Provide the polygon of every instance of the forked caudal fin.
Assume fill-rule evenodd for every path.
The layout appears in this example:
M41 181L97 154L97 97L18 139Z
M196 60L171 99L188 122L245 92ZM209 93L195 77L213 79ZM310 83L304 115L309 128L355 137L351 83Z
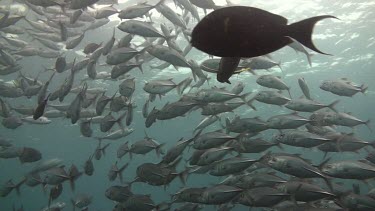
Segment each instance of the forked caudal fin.
M333 18L338 19L337 17L329 15L324 15L322 16L318 16L306 19L289 25L287 34L291 37L295 39L302 44L307 47L316 52L321 53L319 54L332 55L323 52L316 48L312 40L312 35L313 29L316 23L321 20L328 18Z

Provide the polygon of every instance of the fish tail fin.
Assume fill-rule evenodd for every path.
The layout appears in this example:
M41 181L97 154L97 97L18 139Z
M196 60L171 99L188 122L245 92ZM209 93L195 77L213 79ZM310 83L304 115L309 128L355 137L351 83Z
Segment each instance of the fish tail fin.
M47 206L49 209L52 202L52 198L50 193L50 196L48 198L48 206Z
M226 0L227 6L233 6L236 5L229 0Z
M73 211L75 211L76 207L75 205L75 201L72 199L71 198L71 202L73 209Z
M186 182L189 175L189 169L185 169L185 170L181 172L178 174L179 178L183 185L186 185Z
M371 132L373 132L370 126L370 121L371 123L370 119L364 122L364 123L370 131Z
M328 105L327 107L331 109L333 111L337 113L338 112L335 107L340 101L341 100L335 100L335 101Z
M321 162L318 166L319 170L320 169L331 160L331 157L330 157L326 159Z
M192 71L191 70L194 82L196 82L197 78L197 76L195 72L191 69Z
M123 112L125 113L121 115L116 121L116 122L119 126L122 131L122 133L125 133L125 129L123 124L122 121L126 116L127 114L127 112Z
M375 141L371 141L370 144L370 145L374 150L375 148ZM372 153L371 153L367 155L366 158L368 161L372 155Z
M306 55L308 62L310 66L311 67L312 67L312 63L311 58L314 54L310 53L306 53Z
M137 179L139 178L135 178L134 180L129 182L125 182L125 185L128 186L129 189L131 189L131 188L133 184L133 183L138 182Z
M248 92L248 93L243 94L239 96L243 101L243 102L247 103L246 97L247 98L251 93L252 95L252 92Z
M18 196L20 196L21 195L20 188L22 184L26 181L26 178L24 178L24 179L15 185L14 188L15 189Z
M194 137L191 139L189 139L189 143L193 142L195 142L199 136L200 136L203 131L204 130L199 130L198 133L196 133ZM189 144L188 147L192 146Z
M334 190L331 178L327 177L325 177L323 178L326 183L328 187L331 192L334 192Z
M69 179L71 190L73 190L74 192L75 188L75 180L82 175L82 172L79 172L79 171L75 165L72 165L72 166L69 172Z
M282 74L283 73L284 74L283 70L281 66L281 60L275 64L277 65L275 66L278 66Z
M290 91L290 87L288 87L287 91L290 98L292 99L292 97Z
M317 49L312 40L312 35L313 29L316 23L321 20L328 18L333 18L338 19L337 17L330 15L321 15L323 16L318 16L310 18L291 24L287 26L287 31L289 36L295 39L302 44L307 47L316 52L321 53L319 54L332 55L323 52L318 49Z
M139 63L139 65L137 66L140 70L142 74L144 73L142 65L143 65L143 63Z
M75 183L74 179L70 178L69 181L70 186L72 191L76 190L75 189Z
M276 142L276 148L277 146L280 150L284 150L285 149L282 144L281 142L277 141Z
M130 153L129 148L129 143L127 140L124 144L124 153L125 151L124 155L127 155L125 154Z
M119 178L121 183L123 183L123 175L122 174L124 170L128 167L129 163L125 163L127 164L123 164L125 165L121 167L118 171Z
M158 7L159 5L164 4L165 0L161 0L153 7Z
M208 85L210 85L209 81L211 80L211 76L210 78L207 74L206 77L206 81Z
M109 143L105 145L101 150L101 151L104 157L105 155L105 151L110 144Z
M177 84L176 89L178 95L182 95L182 93L184 90L183 91L184 84L184 80L182 81L181 82Z
M367 92L368 86L363 85L359 88L361 89L361 93L365 94L366 90Z
M231 124L230 119L227 117L225 120L226 125L225 123L225 125L226 133L229 134L230 133L230 129L229 129Z
M222 122L222 118L221 120L220 116L215 115L218 119L215 121L218 122L221 128L224 129L225 129L225 127L223 123Z
M55 69L53 68L47 68L46 66L42 65L43 69L44 67L44 72L51 71L55 72Z
M164 153L162 149L162 148L165 144L165 143L161 143L163 144L158 145L155 149L157 157L160 157L161 154L165 154Z
M256 108L252 103L255 99L255 97L246 102L246 104L254 110L256 111L257 109Z

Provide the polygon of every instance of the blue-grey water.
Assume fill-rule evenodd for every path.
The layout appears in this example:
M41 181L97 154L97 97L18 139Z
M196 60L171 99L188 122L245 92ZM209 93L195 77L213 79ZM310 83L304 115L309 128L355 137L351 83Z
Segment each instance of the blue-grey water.
M305 56L287 47L271 54L274 61L281 61L282 72L278 67L271 68L270 73L281 77L291 88L292 98L298 98L303 95L298 85L297 78L304 77L308 83L312 97L320 102L329 103L339 98L338 111L348 112L361 119L375 121L375 92L374 88L375 76L375 37L374 33L375 23L375 2L370 0L345 0L335 1L313 0L267 0L239 1L231 0L236 4L257 7L285 17L292 23L313 16L327 14L336 16L340 20L328 19L320 22L314 29L313 40L317 47L333 56L315 54L312 58L312 67L309 66ZM173 78L176 83L191 75L190 70L180 67L178 71L171 66L164 70L155 70L148 68L152 64L161 63L157 58L143 65L144 73L134 68L129 74L136 79L136 89L133 99L136 105L133 122L129 127L136 131L124 139L113 141L104 141L110 144L103 158L98 161L94 160L95 171L92 177L84 175L77 180L74 193L70 188L68 182L64 182L62 195L56 200L67 203L65 210L72 210L70 199L80 193L88 193L94 197L89 209L106 211L113 209L114 203L105 197L104 192L110 186L120 184L119 180L110 183L107 176L110 166L117 161L116 150L125 141L132 143L143 138L146 133L160 143L166 143L165 150L182 137L191 139L193 130L203 118L199 110L190 112L186 116L164 121L158 121L149 128L145 128L145 120L140 111L148 96L143 90L144 83L149 80ZM43 160L58 158L63 160L63 164L68 167L73 163L81 170L84 163L94 151L98 143L97 139L80 136L79 125L72 125L68 118L52 119L52 123L47 125L34 125L25 123L14 131L0 126L0 136L11 139L14 145L32 147L42 152ZM143 183L132 184L132 192L142 194L149 194L156 203L170 200L170 195L184 187L203 187L215 184L223 179L207 175L190 175L185 186L176 178L167 188L151 186ZM14 190L6 197L0 199L0 211L12 210L12 205L23 206L25 210L39 210L47 205L49 188L44 192L40 185L32 188L22 185L18 196ZM370 87L365 94L359 93L352 97L341 97L322 90L318 87L324 79L347 78L358 84L365 84ZM264 120L272 116L284 113L291 113L291 111L283 107L255 102L256 112L245 106L240 107L233 112L222 115L222 119L238 115L242 117L259 117ZM21 164L18 159L0 159L0 185L11 179L15 182L22 180L24 175L37 163ZM76 57L83 58L83 54L76 51L91 42L106 42L112 35L112 29L119 23L114 14L113 22L87 33L82 43L74 50L64 51L69 61ZM246 84L244 92L254 92L265 89L256 84L256 76L249 73L242 73L231 78L232 85L217 83L215 74L210 74L211 81L202 87L208 88L213 86L224 87L229 90L239 81ZM129 166L123 173L124 181L129 182L134 179L137 166L145 162L157 163L161 160L152 152L144 156L135 154L131 161L128 154L118 161L119 165L129 162ZM53 66L54 60L35 57L24 57L19 63L23 66L22 73L34 78L44 66ZM304 149L285 146L283 151L291 154L298 153L318 165L323 159L323 153L314 149ZM118 89L119 81L106 81L98 80L88 82L89 87L102 87L108 90L105 95L110 96ZM332 160L363 159L367 153L363 149L357 153L346 152L330 154ZM150 106L160 108L168 102L174 102L180 98L174 90L161 98L157 98ZM374 134L364 126L358 126L353 129L355 135L366 141L374 141ZM16 99L6 99L11 105L36 106L36 98L21 97ZM208 55L194 49L186 57L199 63L208 58ZM372 179L368 185L357 181L336 179L345 183L349 190L352 183L360 183L362 192L366 193L374 184ZM56 75L48 90L56 90L67 76L68 72ZM274 130L267 130L262 136L268 139L278 132ZM1 76L1 80L6 81L16 78L16 74ZM168 22L155 11L155 21ZM211 131L222 128L216 123L204 131ZM94 127L94 136L103 135L95 124ZM46 81L50 74L42 74L38 80ZM110 67L103 66L96 69L99 71L110 71ZM186 40L179 38L178 42L182 47L187 45ZM193 150L185 150L183 157L187 159ZM245 155L252 158L258 158L265 153ZM217 207L207 205L202 210L216 210ZM116 39L122 38L122 31L116 30ZM246 210L244 206L238 205L232 210ZM351 132L353 130L337 127L339 131ZM72 94L65 99L69 102L76 96ZM120 3L116 8L123 9L127 4ZM188 27L193 28L197 21L193 20ZM26 27L27 23L20 21L17 25ZM20 38L33 43L29 37L25 36ZM174 3L168 1L167 5L175 9ZM270 151L276 152L281 150L273 146ZM79 80L75 80L74 88L79 85ZM177 167L181 171L184 167L183 163ZM204 16L203 10L199 9L200 15ZM369 126L375 131L372 121ZM33 18L32 11L27 17ZM256 73L266 74L265 70ZM215 3L223 5L222 0ZM142 42L142 38L137 38L138 42ZM80 78L84 75L82 70Z

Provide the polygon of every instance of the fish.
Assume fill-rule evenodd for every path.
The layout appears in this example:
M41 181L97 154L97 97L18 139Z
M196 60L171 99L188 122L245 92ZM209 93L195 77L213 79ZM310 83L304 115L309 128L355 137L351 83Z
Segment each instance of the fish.
M176 89L177 93L180 93L180 88L183 84L181 82L177 84L174 81L173 83L173 78L169 78L171 79L161 80L154 80L146 82L143 88L144 91L151 94L160 95L158 96L164 95L170 91L174 89Z
M42 116L35 120L33 116L29 116L27 117L23 117L22 120L24 122L28 122L26 123L41 125L50 124L52 121L46 117Z
M337 100L336 100L331 103L326 105L312 100L301 98L299 99L293 99L289 101L285 104L285 107L295 111L306 112L314 112L321 109L326 108L328 108L336 112L337 112L336 108L334 107L341 101Z
M128 61L134 57L139 53L141 53L136 50L131 48L125 47L121 47L123 48L119 48L112 51L107 55L107 58L106 63L110 65L118 65L120 64Z
M254 100L256 100L263 103L269 104L282 106L289 102L291 99L282 95L280 92L272 91L264 90L266 91L260 91L255 95L251 101Z
M202 194L203 203L206 204L224 204L230 201L243 191L241 188L234 187L225 185L218 185L207 188Z
M135 78L129 78L131 79L127 79L123 80L121 84L119 84L119 93L123 96L130 98L133 94L135 90Z
M33 116L33 119L36 120L43 116L45 108L47 104L48 100L50 96L50 94L43 100L44 101L39 104L38 105L35 109Z
M121 186L115 185L117 186L112 186L108 188L105 192L105 196L109 199L118 202L124 202L128 200L131 195L132 197L133 193L131 191L129 186Z
M372 178L375 171L374 166L370 163L365 162L367 161L344 160L343 161L339 161L326 163L326 164L321 167L323 172L328 175L332 176L336 178L349 179L357 179L362 180Z
M159 0L159 2L155 5L150 5L146 3L142 3L135 5L126 7L126 8L120 11L118 17L121 19L132 19L141 17L147 15L148 12L153 9L160 4L161 4L166 0Z
M36 149L28 147L22 147L20 150L19 159L21 163L27 163L34 162L38 161L42 159L42 155L40 151Z
M372 55L344 45L355 45L356 37L366 40L368 50L374 45L374 40L366 30L372 16L362 4L320 4L332 10L346 11L346 15L363 14L359 19L355 17L344 28L330 15L315 16L316 11L303 17L289 15L309 11L309 5L290 2L282 10L291 21L274 13L281 13L264 4L265 12L255 1L253 7L241 6L228 1L202 0L154 0L149 2L108 0L17 0L4 2L0 7L0 115L2 126L0 140L0 163L3 164L0 188L1 208L5 210L123 210L212 210L225 211L249 208L260 210L303 211L375 210L375 189L371 189L371 181L374 177L375 141L358 125L365 125L372 131L372 115L367 111L374 97L366 70ZM336 53L335 47L326 52L314 45L311 36L319 23L324 30L315 37L324 43L344 46L341 58L320 57L319 54ZM21 192L32 192L32 206L22 199ZM363 70L348 74L349 68L342 68L347 64ZM44 104L43 108L38 119L34 120L36 108ZM143 126L152 136L140 134ZM104 196L106 201L98 206ZM353 33L351 37L340 36Z
M118 175L121 183L123 181L122 172L128 167L129 163L126 163L120 168L117 167L117 161L115 164L111 166L110 171L109 169L108 177L110 181L114 181L117 177Z
M307 119L295 113L290 113L292 114L275 115L277 116L270 117L267 121L268 125L269 128L276 129L295 129L308 123L310 123L313 121L308 119Z
M282 192L274 188L270 187L255 187L257 188L253 188L243 191L245 192L240 193L239 197L235 200L236 202L246 206L255 207L260 207L273 206L290 197L290 195Z
M91 195L85 194L79 194L81 195L77 195L74 199L71 199L71 202L73 207L73 211L74 211L76 207L78 208L82 208L86 207L91 204L93 197Z
M155 7L158 12L159 12L167 19L172 23L177 26L181 27L183 29L187 29L186 23L184 21L180 16L176 13L172 9L162 2L155 6Z
M135 20L129 20L122 22L118 27L118 29L122 31L130 34L137 35L144 37L164 37L164 35L162 34L155 28L150 24L146 22Z
M356 85L352 82L350 81L346 78L342 78L338 80L324 80L320 86L320 89L327 91L340 96L352 97L355 94L360 92L364 94L368 88L367 86L363 84L360 86Z
M156 119L160 120L164 120L171 119L181 116L183 116L190 111L200 103L195 102L183 101L176 101L178 102L168 103L161 108L158 112L156 116Z
M332 141L332 139L307 132L299 130L291 130L293 131L289 131L283 132L274 136L273 139L274 141L283 143L284 144L298 147L311 148Z
M159 156L164 153L162 149L162 147L166 144L160 144L155 140L147 136L147 133L143 140L139 140L134 143L129 147L128 146L128 142L125 143L123 147L124 151L124 155L125 154L129 153L130 158L132 158L132 154L146 154L153 150L155 150L157 156Z
M112 116L111 112L104 117L100 124L100 130L103 132L108 132L116 123L120 126L121 130L125 131L124 130L122 125L122 121L126 116L126 112L121 115L121 116L116 119Z
M67 42L65 48L68 49L73 49L75 48L80 44L83 39L85 35L85 33L82 33L82 34L72 39Z
M108 7L101 8L97 10L95 15L95 19L108 18L108 17L113 15L117 13L118 13L117 9L112 6L106 6Z
M195 132L201 130L202 130L208 126L216 122L216 121L220 121L220 117L219 117L215 115L211 115L213 116L208 116L203 119L196 127L193 132Z
M222 8L215 10L203 18L193 29L191 42L192 46L208 54L218 56L222 58L217 78L219 82L229 82L229 79L238 65L239 61L242 56L247 58L265 55L275 51L293 42L288 36L298 41L303 45L320 54L326 54L316 48L312 41L312 31L315 24L321 20L329 18L337 18L331 15L323 15L310 18L288 25L287 24L287 19L283 17L258 8L241 6L231 6Z
M290 89L281 79L281 77L276 76L276 77L272 75L262 75L257 78L256 83L262 86L279 90L287 90L290 98L291 98Z
M152 45L148 47L147 46L146 50L148 53L161 60L169 63L176 67L189 67L190 69L190 65L184 56L182 55L177 51L171 48L161 45Z
M80 130L82 135L86 137L91 137L93 133L93 130L91 128L91 120L90 120L84 119L86 120L81 120L80 125Z
M241 173L242 172L248 168L253 164L259 160L240 157L235 157L233 158L224 159L214 163L213 166L209 172L210 175L217 176L225 176L233 174Z

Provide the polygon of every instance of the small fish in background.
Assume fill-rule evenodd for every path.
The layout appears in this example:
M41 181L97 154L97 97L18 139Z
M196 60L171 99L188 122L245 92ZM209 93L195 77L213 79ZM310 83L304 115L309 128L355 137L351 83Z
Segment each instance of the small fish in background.
M129 163L124 164L122 167L118 168L117 163L117 162L113 165L112 165L108 173L108 179L111 181L117 180L116 179L118 176L121 183L123 180L122 172L128 167Z
M73 211L75 211L76 208L82 209L89 206L92 202L93 198L91 195L85 194L80 194L73 198L72 197L71 202L73 207Z
M37 106L33 115L33 119L36 120L43 116L45 108L46 108L47 103L50 96L50 94L39 104L37 105L39 106Z
M360 92L364 94L368 88L367 86L363 84L359 86L350 81L346 78L342 78L338 80L324 80L320 86L320 89L330 92L336 95L341 96L351 97Z
M0 195L1 197L5 197L9 194L14 190L16 190L16 191L19 196L20 192L20 186L26 181L24 180L23 180L18 183L14 184L12 180L8 180L7 182L0 187Z
M51 206L52 201L56 200L61 194L63 190L63 186L60 184L59 184L56 186L51 188L49 193L48 206Z
M311 96L310 95L310 91L308 86L304 78L302 77L303 78L298 78L298 83L304 95L307 99L312 100Z

